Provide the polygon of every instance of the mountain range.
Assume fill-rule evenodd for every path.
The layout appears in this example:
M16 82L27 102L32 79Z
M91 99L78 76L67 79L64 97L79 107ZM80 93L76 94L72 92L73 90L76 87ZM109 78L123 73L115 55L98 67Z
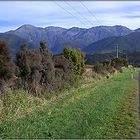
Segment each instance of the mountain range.
M140 51L140 32L135 32L128 34L129 35L115 37L113 36L114 37L109 37L93 43L89 45L89 46L84 49L84 52L89 53L89 52L94 54L97 53L107 53L111 52L116 51L117 46L118 46L118 50L121 52L126 51L132 52L136 51Z
M132 30L124 26L119 25L113 26L99 26L93 27L88 29L84 28L73 27L69 29L67 29L59 27L54 27L52 26L44 28L34 26L26 24L22 26L15 30L13 30L3 33L0 34L0 40L3 40L7 42L11 48L15 53L18 49L19 51L20 46L24 43L28 44L29 48L38 48L39 46L40 41L44 41L47 42L48 48L54 53L52 54L57 54L61 53L65 45L69 45L75 48L79 48L83 51L89 54L92 53L102 53L112 51L114 50L114 45L119 44L119 49L124 50L134 51L135 49L140 50L140 28L135 30Z

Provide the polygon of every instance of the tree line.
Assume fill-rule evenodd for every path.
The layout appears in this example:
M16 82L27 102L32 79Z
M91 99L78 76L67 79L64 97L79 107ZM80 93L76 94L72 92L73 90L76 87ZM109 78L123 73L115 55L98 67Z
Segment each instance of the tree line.
M10 55L10 50L6 43L1 41L0 44L0 92L3 93L7 90L10 89L14 89L21 88L27 90L31 93L35 94L36 95L41 95L45 93L46 92L53 92L62 90L63 88L73 86L80 77L84 71L85 64L84 55L79 49L74 49L69 47L65 47L61 55L57 57L54 58L52 54L50 52L48 48L46 43L42 41L40 42L40 46L39 48L34 50L28 49L27 45L25 44L21 45L20 50L16 54L15 60L13 61Z
M85 56L79 49L75 49L68 46L64 47L62 54L55 57L52 55L47 46L46 42L42 41L40 43L40 47L37 49L28 49L27 45L25 44L24 44L20 46L20 50L16 53L15 59L13 61L10 55L10 50L8 46L5 42L0 41L0 94L5 93L9 90L19 89L23 89L28 91L28 92L38 96L45 94L47 92L51 93L53 92L58 93L64 89L69 88L76 85L81 77L82 77L84 72L85 72ZM95 64L92 68L92 74L94 79L95 75L95 73L102 75L106 75L108 78L108 73L114 74L116 70L122 72L122 67L127 67L128 65L128 60L124 58L113 58L113 59L99 63Z

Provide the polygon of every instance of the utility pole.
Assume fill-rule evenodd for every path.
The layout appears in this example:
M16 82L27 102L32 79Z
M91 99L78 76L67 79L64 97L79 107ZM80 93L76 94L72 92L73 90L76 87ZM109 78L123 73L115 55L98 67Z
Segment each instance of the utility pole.
M119 57L118 52L118 43L116 46L116 57L118 58Z

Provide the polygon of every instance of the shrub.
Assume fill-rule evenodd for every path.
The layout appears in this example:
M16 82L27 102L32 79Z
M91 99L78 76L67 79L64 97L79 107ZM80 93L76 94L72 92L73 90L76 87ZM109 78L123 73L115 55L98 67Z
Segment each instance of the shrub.
M41 65L41 58L40 54L38 50L28 50L26 46L22 44L21 49L16 55L16 64L17 66L16 70L16 74L19 78L19 82L20 84L18 85L23 85L23 87L29 90L32 88L31 85L36 85L36 86L40 84L41 74L40 75ZM21 80L20 78L21 76Z
M6 91L10 90L10 86L11 86L9 82L7 81L10 81L14 76L14 65L11 60L10 52L9 48L5 42L1 41L0 42L0 94L5 94L6 92Z
M10 52L8 47L6 43L1 41L0 44L0 79L7 80L8 80L13 77L14 73L13 65L11 61Z
M122 66L123 67L128 67L128 60L124 58L115 58L111 60L111 66L112 66L118 70L120 70Z
M107 70L106 69L106 68L103 64L99 63L98 63L94 65L93 70L94 71L97 73L101 74L105 74Z
M55 66L56 80L60 80L58 81L63 83L63 81L64 81L70 85L76 84L75 83L76 77L73 70L74 68L73 64L70 62L72 61L70 61L63 56L61 56L63 55L59 56L56 58L55 59Z
M74 66L73 65L70 61L63 56L60 56L56 58L55 61L55 68L61 70L62 75L63 73L62 77L65 81L67 76L65 75L69 74L69 75L73 73Z
M85 64L84 58L84 54L78 49L73 49L69 47L65 47L63 51L63 54L65 58L66 58L73 64L74 68L74 73L77 75L81 75L83 73Z
M49 51L47 47L45 42L40 42L40 47L41 63L41 69L42 67L41 72L41 84L50 85L48 84L53 84L55 76L55 72L54 63L52 57L52 55Z

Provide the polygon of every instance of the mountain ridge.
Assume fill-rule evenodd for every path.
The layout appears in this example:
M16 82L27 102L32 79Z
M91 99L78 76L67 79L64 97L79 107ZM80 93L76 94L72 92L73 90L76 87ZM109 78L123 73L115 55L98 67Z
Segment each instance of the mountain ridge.
M115 47L118 43L119 47L119 51L122 51L126 50L132 52L136 51L140 51L140 32L133 32L129 34L124 36L112 37L106 38L93 43L88 46L84 49L84 53L85 52L89 54L90 53L106 53L111 52L116 50L116 47Z
M110 37L124 36L134 32L139 32L140 30L139 28L135 30L132 30L126 27L121 25L109 26L97 26L89 28L85 28L73 27L68 29L60 27L50 26L42 28L43 27L38 27L28 24L26 24L21 26L15 30L13 30L3 33L6 34L15 35L19 37L24 40L26 41L24 42L31 44L36 48L40 47L39 46L39 42L42 40L46 41L48 45L48 48L54 53L52 54L57 54L61 53L64 47L64 45L68 44L73 47L75 48L79 48L84 51L88 47L93 43L97 42L103 39ZM17 47L15 43L14 45L14 41L12 45Z

